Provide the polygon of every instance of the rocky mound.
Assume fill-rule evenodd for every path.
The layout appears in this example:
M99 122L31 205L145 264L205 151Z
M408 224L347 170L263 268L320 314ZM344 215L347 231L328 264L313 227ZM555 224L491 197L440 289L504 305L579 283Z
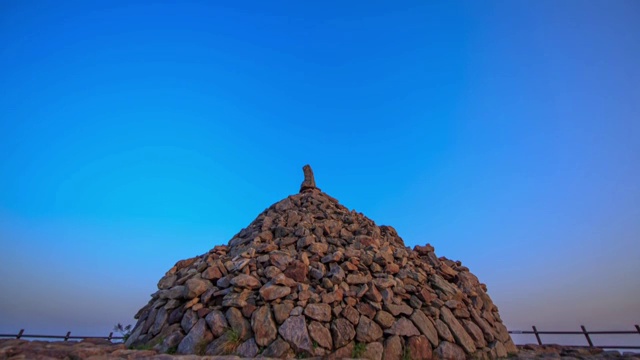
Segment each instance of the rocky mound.
M304 168L305 179L298 194L290 196L266 209L248 226L232 238L227 245L217 246L203 255L177 262L158 283L159 290L135 316L138 321L126 344L131 347L150 346L159 351L211 355L234 354L245 357L257 356L287 358L298 356L319 356L331 358L360 357L372 359L497 358L517 351L484 285L459 262L437 257L431 245L408 248L391 226L378 226L362 214L349 210L316 187L311 169L307 164Z

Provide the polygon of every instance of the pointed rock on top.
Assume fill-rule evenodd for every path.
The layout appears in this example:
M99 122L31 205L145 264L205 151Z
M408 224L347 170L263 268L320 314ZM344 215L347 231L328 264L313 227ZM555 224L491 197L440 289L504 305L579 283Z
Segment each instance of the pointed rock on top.
M300 192L305 192L303 191L309 190L316 189L316 186L313 171L310 166L308 164L303 167L304 177L304 179L302 183L300 188Z

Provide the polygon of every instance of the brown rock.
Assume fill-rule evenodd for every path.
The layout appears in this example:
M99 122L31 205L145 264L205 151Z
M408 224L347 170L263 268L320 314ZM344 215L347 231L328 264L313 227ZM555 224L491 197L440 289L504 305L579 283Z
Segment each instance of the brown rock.
M267 305L259 308L252 314L251 321L251 326L253 330L256 344L262 347L268 346L273 341L277 338L278 332L269 306Z
M392 314L392 315L396 317L402 314L409 316L413 313L414 309L409 306L405 304L400 305L390 304L385 304L383 308Z
M298 282L304 282L307 278L308 270L308 266L301 261L295 261L290 264L284 272L286 276Z
M292 316L285 320L278 330L280 336L290 344L295 351L300 352L305 351L310 354L313 354L312 343L307 328L304 316Z
M356 340L359 342L368 343L376 341L383 336L383 332L380 326L366 316L362 315L360 317L358 325L356 329Z
M308 327L309 334L313 340L320 346L327 349L331 350L333 348L333 344L331 335L329 329L328 329L320 323L312 320Z
M278 324L280 324L286 320L290 315L291 310L294 308L294 305L290 303L283 303L281 304L274 304L273 307L273 311L275 319Z
M229 327L228 323L223 313L217 310L212 310L205 318L205 319L212 333L214 338L220 337Z
M213 339L213 335L208 331L205 319L200 319L191 329L187 335L182 340L179 344L177 350L178 354L204 354L204 347L201 348L202 344L206 344L205 345Z
M403 317L399 317L390 328L385 330L384 333L393 335L406 336L416 336L421 335L419 331L414 325L411 321Z
M432 349L426 336L422 335L420 336L413 336L409 338L407 342L408 354L411 359L420 360L428 360L432 358Z
M302 183L300 188L300 192L315 189L316 187L313 171L309 165L305 165L303 168L304 175L304 179Z
M410 318L423 335L424 334L433 346L437 346L439 342L438 339L438 333L432 321L420 310L415 309L413 313Z
M397 336L391 336L385 340L384 345L383 360L398 360L402 359L403 353L401 337Z
M346 306L342 311L342 316L350 321L353 325L357 325L359 321L360 316L357 310L351 306Z
M279 337L274 341L266 348L262 354L263 357L270 358L284 358L286 354L290 353L290 346L288 342Z
M187 299L192 299L197 296L201 295L203 293L211 286L210 282L197 278L192 278L186 281L185 286L183 290L183 297Z
M255 341L252 337L241 344L236 351L239 356L247 358L253 358L257 356L259 351L259 349Z
M450 360L465 360L466 356L464 350L458 346L450 342L446 341L442 341L439 345L433 352L434 357L435 359Z
M362 355L361 358L371 360L381 360L383 355L384 349L383 344L379 342L372 342L374 343L370 343L366 344L365 351Z
M262 287L259 291L260 295L264 300L269 301L281 298L286 296L291 293L291 289L288 287L270 284L269 283Z
M449 329L445 323L441 320L440 319L436 319L435 324L436 329L440 338L446 341L454 343L455 341Z
M311 304L307 305L303 313L310 318L318 321L327 322L331 320L331 308L328 304L321 303L317 304Z
M395 318L389 313L383 310L381 310L376 313L374 320L384 329L390 328L393 324L395 320Z
M225 315L228 323L233 330L238 333L241 340L246 340L252 336L253 336L251 326L248 320L244 318L240 310L232 307L228 309Z
M475 353L476 348L474 342L470 335L465 331L463 327L453 314L450 309L446 307L442 307L440 316L442 320L446 323L451 331L453 336L455 339L457 344L461 346L469 354Z
M338 318L333 321L331 325L331 332L335 348L339 348L344 346L352 340L355 336L355 330L351 322L347 320L342 318Z
M242 274L240 274L236 276L230 281L231 285L243 288L255 289L260 288L261 284L259 280L254 277L250 275Z

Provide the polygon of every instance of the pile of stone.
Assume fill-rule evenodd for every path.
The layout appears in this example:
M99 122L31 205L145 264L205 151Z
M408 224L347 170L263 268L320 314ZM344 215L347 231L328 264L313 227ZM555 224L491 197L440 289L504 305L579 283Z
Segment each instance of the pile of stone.
M304 356L318 356L330 358L407 359L430 359L499 358L518 352L484 286L461 262L436 257L433 246L417 246L411 251L391 226L378 226L362 214L349 210L316 187L311 167L304 166L305 179L298 194L290 196L268 208L230 240L228 245L216 246L205 254L177 262L160 280L151 300L135 316L138 321L126 344L131 347L146 346L164 352L211 355L233 354L244 357L265 357L288 358Z

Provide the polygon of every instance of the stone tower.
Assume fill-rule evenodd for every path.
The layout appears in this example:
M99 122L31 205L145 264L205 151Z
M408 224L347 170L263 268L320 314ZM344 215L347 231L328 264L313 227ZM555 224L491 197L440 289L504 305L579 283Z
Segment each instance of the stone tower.
M412 359L446 358L451 359L504 357L517 351L484 285L460 262L436 257L433 246L417 246L411 251L391 226L378 226L364 215L348 209L317 188L311 168L304 166L304 177L300 192L272 205L224 245L216 246L205 254L177 262L158 282L158 290L135 317L139 320L127 342L128 346L147 345L166 352L215 355L232 354L248 357L292 358L298 356L318 356L327 358Z

